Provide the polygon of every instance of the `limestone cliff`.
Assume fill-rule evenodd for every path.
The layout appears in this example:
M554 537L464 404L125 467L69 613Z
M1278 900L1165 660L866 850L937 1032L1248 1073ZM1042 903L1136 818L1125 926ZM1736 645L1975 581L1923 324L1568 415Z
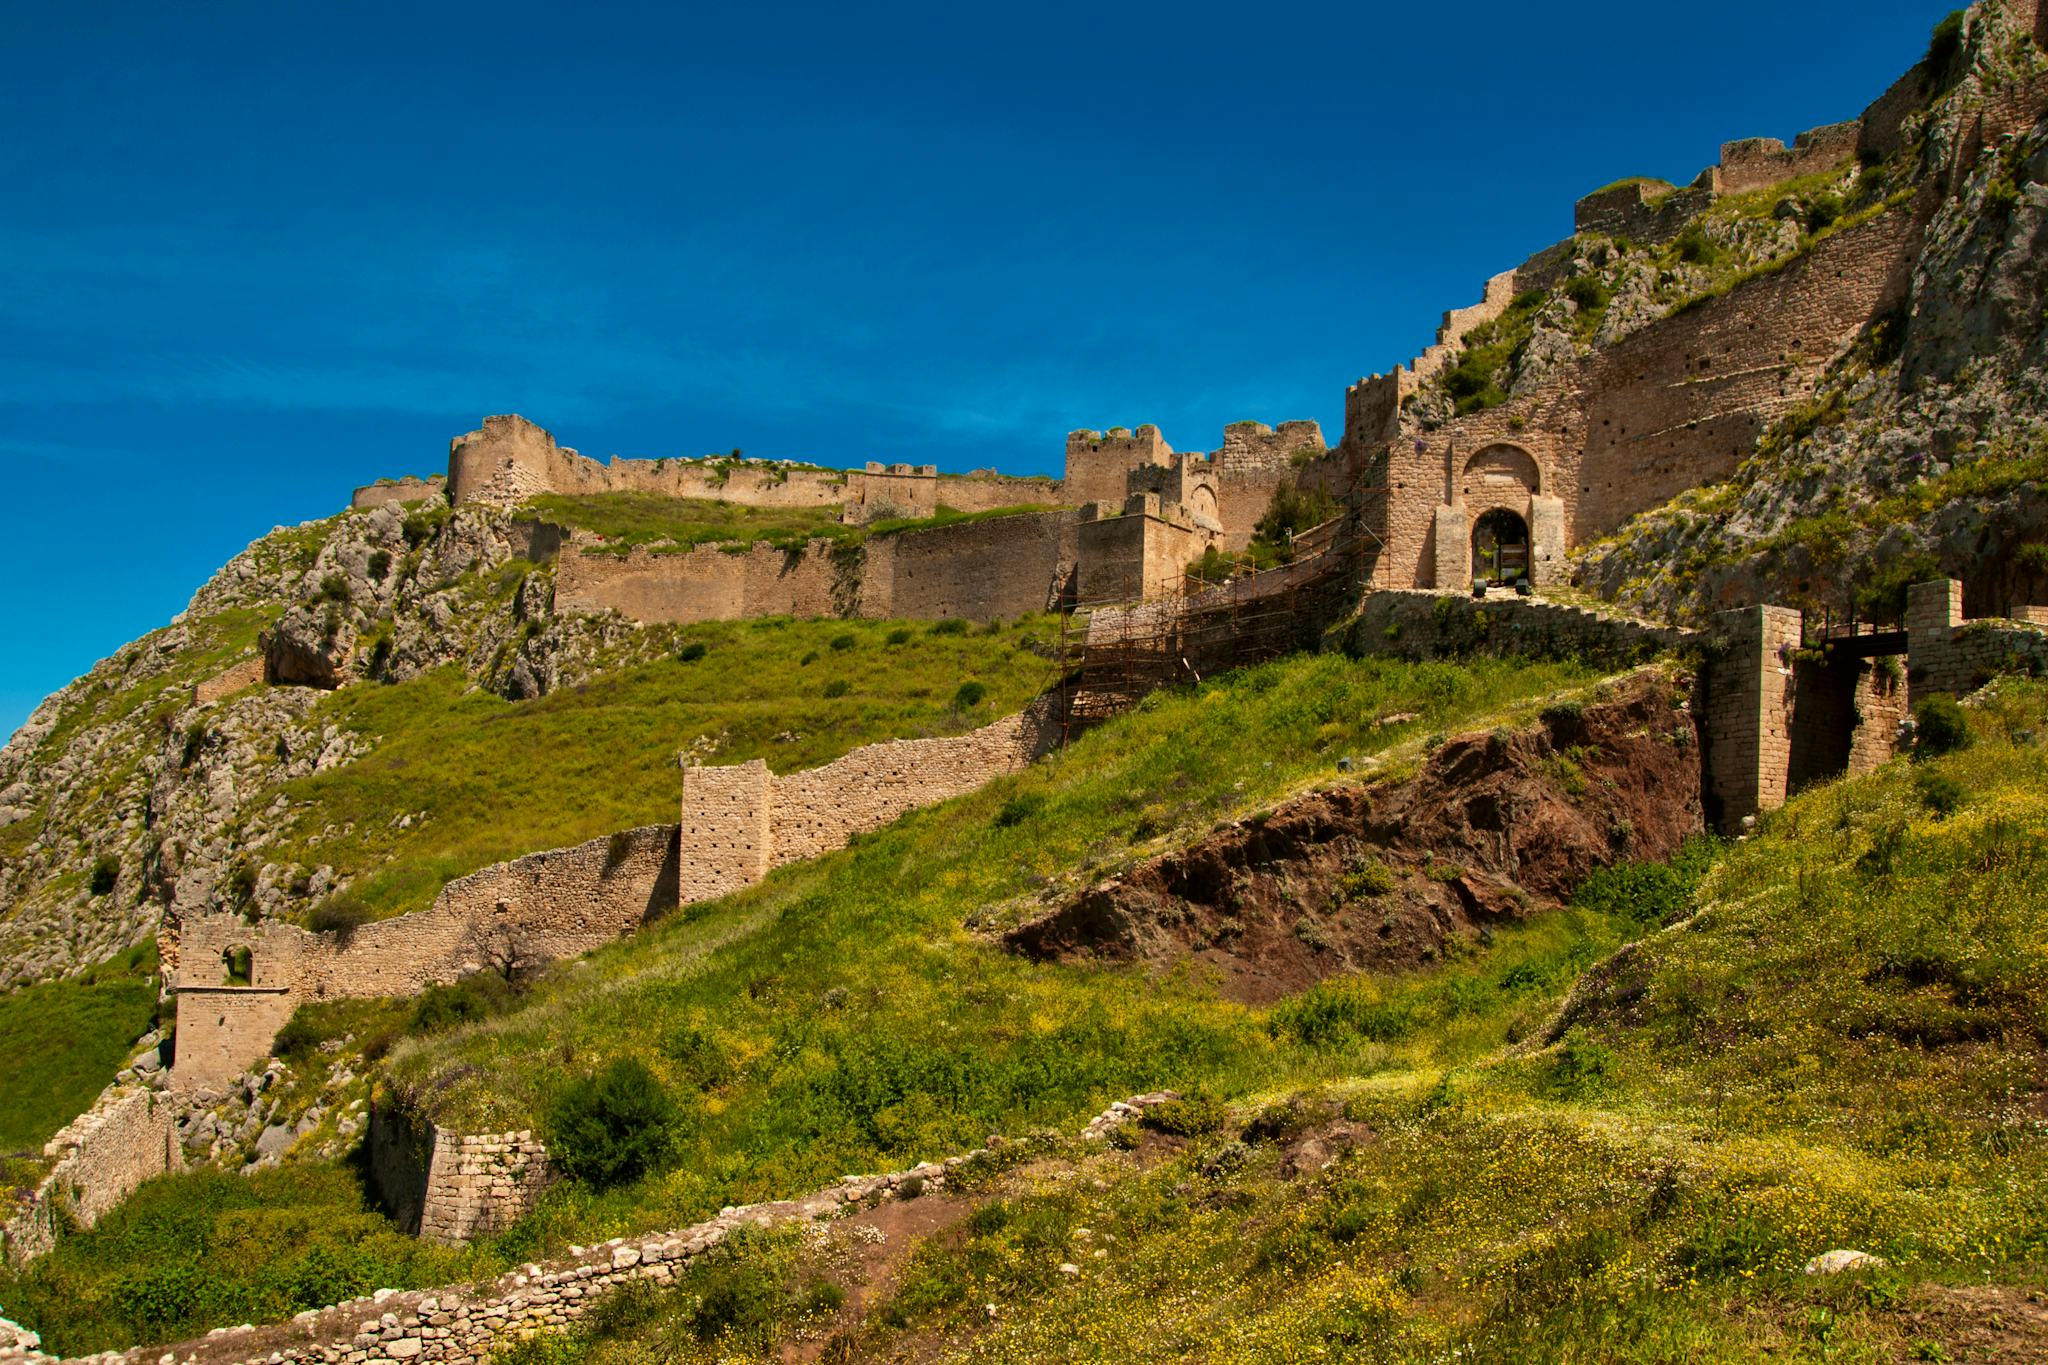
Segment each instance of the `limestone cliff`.
M1767 601L1881 621L1898 619L1906 583L1944 575L1962 579L1971 615L2002 615L2048 596L2048 390L2042 379L2048 341L2048 119L2048 60L2037 43L2031 6L1989 3L1974 8L1946 68L1923 63L1887 99L1909 96L1921 106L1899 123L1896 149L1845 169L1838 188L1852 196L1864 184L1909 201L1920 232L1902 297L1827 365L1810 396L1770 428L1730 478L1688 491L1581 552L1572 570L1578 583L1635 609L1692 620L1721 606Z

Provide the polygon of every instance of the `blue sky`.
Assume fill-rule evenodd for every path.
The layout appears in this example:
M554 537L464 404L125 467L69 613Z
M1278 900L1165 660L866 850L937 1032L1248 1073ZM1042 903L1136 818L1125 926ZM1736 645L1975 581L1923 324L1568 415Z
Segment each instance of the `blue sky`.
M1026 472L1056 469L1067 429L1156 421L1179 448L1211 448L1227 420L1314 417L1336 438L1345 384L1418 352L1445 309L1475 301L1484 277L1569 234L1574 197L1625 174L1689 178L1735 136L1779 135L1854 115L1920 54L1947 2L1720 0L1710 5L1275 5L789 6L243 3L54 5L0 0L0 459L8 475L14 586L0 597L0 734L15 728L43 695L178 610L212 570L268 528L338 511L356 483L443 466L447 439L489 412L521 411L587 454L683 455L730 449L841 464L877 458Z

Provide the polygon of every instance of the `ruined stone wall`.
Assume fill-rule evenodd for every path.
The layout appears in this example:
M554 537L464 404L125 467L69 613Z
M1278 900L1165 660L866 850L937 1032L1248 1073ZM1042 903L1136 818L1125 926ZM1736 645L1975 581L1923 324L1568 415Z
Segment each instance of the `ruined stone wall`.
M1341 643L1353 657L1378 656L1417 660L1479 656L1577 660L1612 669L1630 667L1697 638L1697 633L1611 613L1532 597L1492 594L1483 599L1436 592L1380 590L1367 594Z
M1558 496L1568 545L1583 543L1689 488L1724 478L1750 453L1763 429L1795 404L1810 400L1825 363L1903 293L1920 226L1908 204L1827 239L1783 268L1672 316L1565 370L1543 391L1394 443L1388 466L1386 498L1373 530L1387 543L1375 576L1380 587L1447 586L1437 567L1468 563L1469 545L1437 545L1438 509L1465 498L1467 461L1491 447L1524 450L1537 472L1537 487L1489 489L1478 503L1466 503L1464 525L1492 505L1531 516L1530 496Z
M44 1154L56 1162L26 1203L0 1229L0 1249L10 1263L20 1264L52 1248L60 1224L89 1227L146 1179L183 1167L183 1153L174 1128L175 1107L167 1097L145 1088L114 1086L101 1093L93 1106L45 1143Z
M1114 428L1108 434L1084 429L1068 434L1062 483L1065 502L1082 507L1099 501L1120 507L1126 499L1130 472L1148 466L1169 466L1175 454L1154 424L1144 424L1133 433Z
M193 705L206 706L261 684L265 677L265 659L260 655L256 655L231 666L224 671L193 685Z
M1580 199L1574 209L1576 231L1625 238L1641 244L1661 245L1676 238L1688 222L1713 204L1715 193L1710 186L1695 185L1681 190L1661 180L1637 180L1617 184ZM1533 270L1518 271L1518 289L1539 287Z
M1987 618L1965 621L1962 584L1954 580L1941 580L1909 588L1906 621L1910 647L1907 675L1912 704L1934 694L1963 695L1977 689L1992 677L2008 672L2048 673L2048 630L2031 622Z
M1001 774L1021 769L1049 748L1055 736L1044 707L1037 707L962 736L885 742L858 748L831 764L771 779L769 799L770 865L779 866L841 848L854 833L880 828L909 811L974 791Z
M530 1211L554 1177L543 1144L528 1130L498 1134L460 1135L435 1128L418 1235L429 1241L452 1245L503 1230Z
M837 508L849 498L850 476L836 471L779 466L771 462L749 462L732 465L685 459L614 459L604 467L607 491L641 492L670 497L715 500L767 508Z
M1009 476L985 471L967 475L939 475L935 496L937 505L963 512L984 512L1006 507L1034 505L1053 507L1074 504L1059 479L1043 476Z
M679 842L682 872L678 892L682 903L712 899L759 881L771 867L772 836L770 831L771 775L764 761L754 760L740 765L684 768Z
M267 1055L275 1034L299 1004L318 999L415 994L426 986L495 966L492 959L512 950L540 959L572 956L623 936L677 901L677 829L665 824L627 831L573 847L536 853L448 882L430 909L362 926L344 937L272 921L253 926L234 915L192 916L182 925L177 974L177 1048L174 1077L179 1086L224 1084ZM228 984L225 954L245 947L249 951L252 979L247 986Z
M1862 132L1860 119L1811 129L1798 135L1791 149L1775 138L1750 138L1727 143L1722 146L1716 184L1722 194L1738 194L1775 186L1792 179L1829 170L1857 154Z
M1790 784L1794 690L1792 656L1801 645L1801 613L1787 608L1765 606L1718 613L1712 621L1715 650L1702 679L1706 699L1700 723L1708 767L1708 820L1726 833L1735 830L1746 817L1783 805Z
M1818 659L1801 657L1793 666L1793 704L1787 789L1790 794L1834 777L1866 773L1895 755L1898 727L1905 714L1902 660Z
M518 415L488 416L479 429L454 438L450 445L447 490L451 502L458 506L474 501L511 505L541 493L587 494L606 491L612 486L603 465L557 445L550 433Z
M407 476L396 481L375 484L355 489L350 500L353 510L365 510L388 505L398 505L443 497L446 491L446 477L436 474L423 480L415 476Z

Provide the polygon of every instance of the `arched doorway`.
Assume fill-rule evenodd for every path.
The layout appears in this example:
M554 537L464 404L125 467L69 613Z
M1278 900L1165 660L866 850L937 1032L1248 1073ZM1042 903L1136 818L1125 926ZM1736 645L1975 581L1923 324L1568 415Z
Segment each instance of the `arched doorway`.
M1521 516L1507 509L1495 508L1476 518L1472 534L1472 575L1475 581L1483 580L1490 584L1509 585L1529 576L1530 556L1530 535L1527 523Z

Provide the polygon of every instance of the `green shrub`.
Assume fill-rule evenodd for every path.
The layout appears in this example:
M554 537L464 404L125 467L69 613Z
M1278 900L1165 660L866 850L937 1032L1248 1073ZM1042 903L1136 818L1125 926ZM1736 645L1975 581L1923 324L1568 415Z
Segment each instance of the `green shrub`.
M1958 781L1944 774L1928 769L1922 769L1915 773L1915 789L1923 804L1938 815L1947 816L1959 809L1965 796L1964 788Z
M484 971L471 974L453 983L431 983L416 998L411 1018L411 1030L416 1033L441 1032L461 1024L485 1019L509 1009L520 998L518 988L496 972Z
M307 917L307 927L318 933L329 933L343 939L374 918L372 910L359 899L346 893L329 896L311 909Z
M704 658L708 651L707 645L700 641L693 641L684 645L678 652L676 657L680 662L687 663L695 662Z
M368 576L374 581L381 583L387 579L392 565L392 556L388 550L379 549L372 552L368 558L366 568Z
M351 600L352 592L348 579L345 574L334 573L326 575L322 580L314 601L346 605Z
M992 819L993 825L998 828L1012 827L1037 814L1045 807L1046 799L1043 794L1033 791L1020 793L1009 798L999 807Z
M1844 205L1840 196L1833 193L1824 193L1818 196L1807 205L1804 218L1808 232L1818 232L1830 226L1840 219L1844 211Z
M987 696L987 688L982 682L969 680L960 685L953 698L954 709L964 711L979 706Z
M1279 544L1294 535L1318 525L1338 515L1342 508L1333 497L1319 490L1302 490L1290 484L1282 484L1274 492L1266 510L1254 528L1255 539L1271 544Z
M856 637L851 634L842 634L831 639L829 643L830 649L837 652L843 652L855 648L858 642Z
M931 636L958 636L967 634L970 628L970 622L959 618L947 618L934 623L929 630Z
M1925 699L1914 707L1915 730L1913 744L1913 758L1920 760L1956 752L1969 747L1972 738L1965 713L1953 697L1933 696Z
M817 661L820 656L817 651L813 650L805 653L799 660L799 667L807 667Z
M1945 17L1933 28L1924 61L1938 83L1945 86L1962 48L1963 32L1966 10L1955 10Z
M1605 308L1612 299L1612 291L1599 276L1587 274L1575 277L1566 284L1564 292L1582 313L1595 313Z
M1143 1111L1141 1122L1147 1127L1159 1132L1193 1138L1212 1134L1221 1130L1229 1118L1229 1110L1222 1100L1204 1093L1193 1093L1165 1103L1148 1107Z
M822 694L826 699L834 699L846 696L852 692L852 686L849 680L843 679L836 679L827 683Z
M274 1037L271 1049L273 1055L288 1060L310 1055L316 1050L319 1044L327 1040L327 1034L311 1014L308 1007L302 1005L296 1009Z
M1382 895L1394 889L1398 882L1397 876L1389 866L1377 857L1364 857L1339 878L1340 889L1347 899Z
M909 629L900 627L890 631L885 638L885 644L892 646L900 646L909 643L913 637Z
M1689 839L1669 862L1625 862L1596 870L1574 890L1571 903L1576 907L1650 927L1659 927L1680 920L1690 914L1695 890L1719 853L1719 843L1710 836Z
M88 885L91 894L95 897L102 897L112 892L117 884L119 873L119 862L112 854L106 854L97 858L91 868Z
M619 1058L591 1083L571 1085L557 1096L547 1113L548 1149L565 1173L599 1189L626 1183L658 1167L671 1152L678 1109L646 1066L634 1058Z
M1687 227L1673 242L1673 249L1677 259L1685 263L1710 267L1719 261L1722 254L1721 250L1706 234L1701 226L1696 223Z

